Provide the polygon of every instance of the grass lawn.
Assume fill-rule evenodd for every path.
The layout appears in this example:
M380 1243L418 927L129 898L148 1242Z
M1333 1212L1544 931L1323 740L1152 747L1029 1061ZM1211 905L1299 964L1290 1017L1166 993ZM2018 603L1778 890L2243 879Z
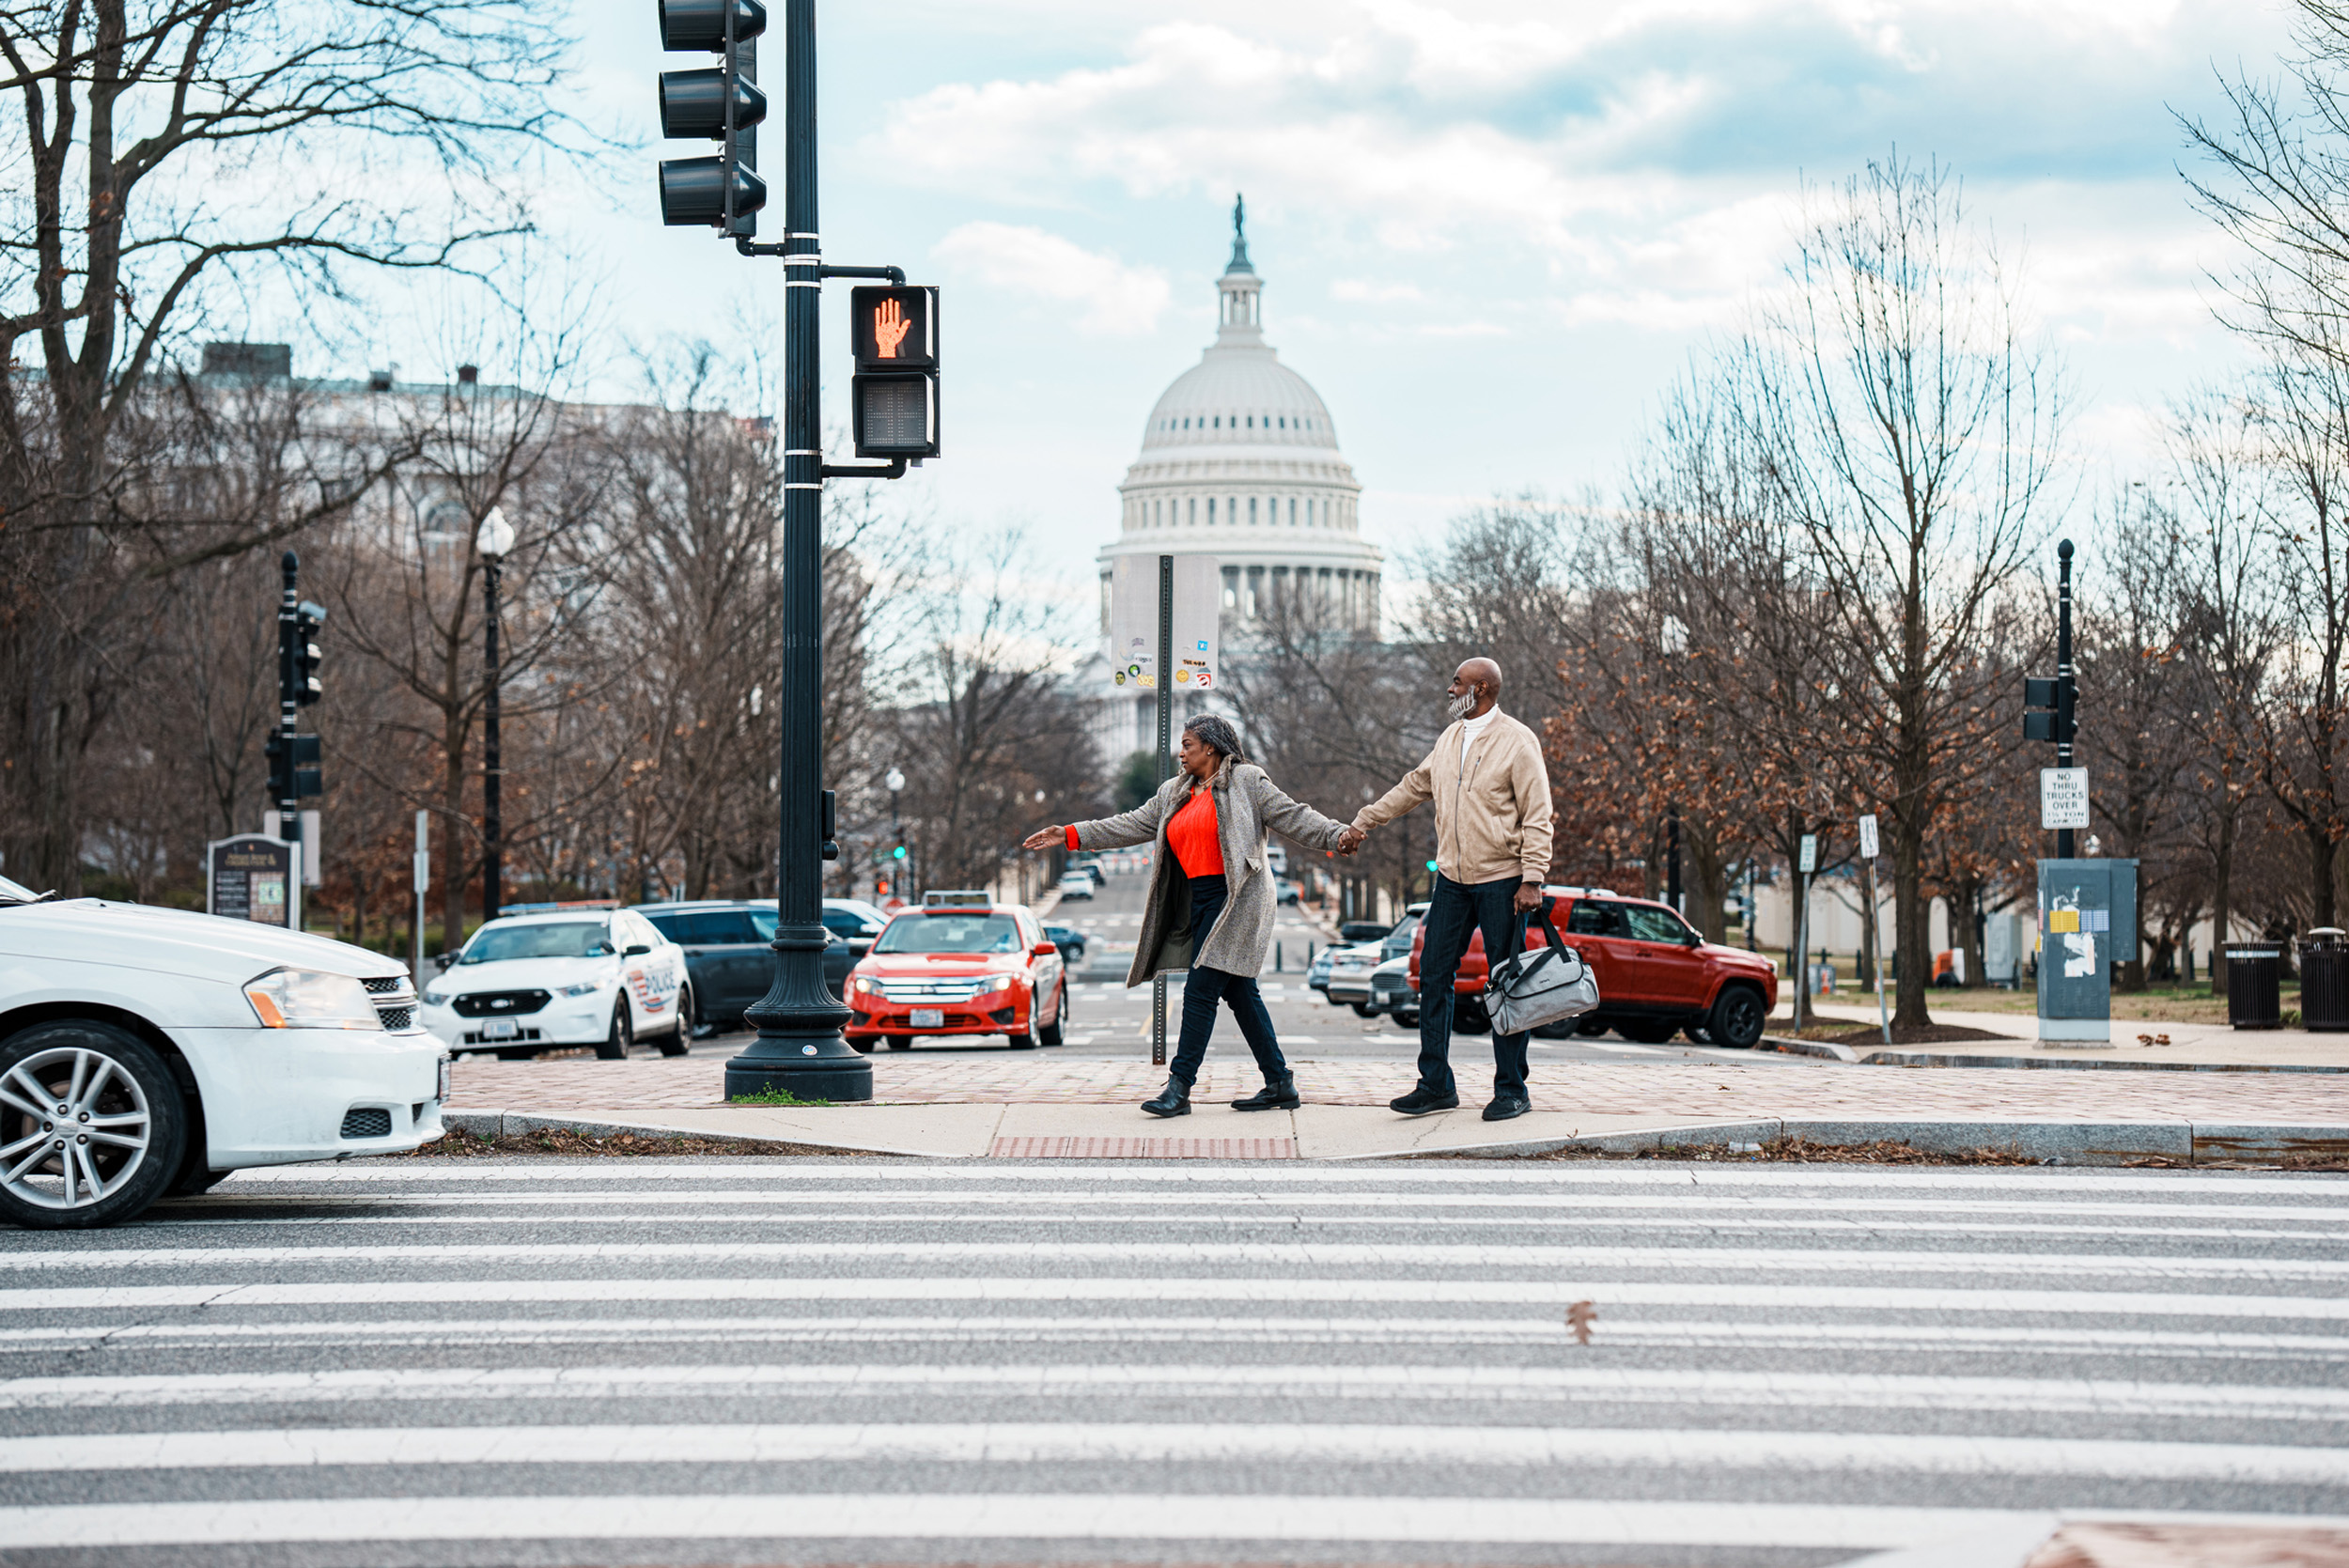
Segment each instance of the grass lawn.
M2153 986L2140 992L2115 992L2111 999L2111 1017L2117 1021L2225 1023L2228 1014L2224 995L2214 996L2205 983L2192 986ZM2017 989L1952 987L1931 989L1927 1001L1930 1011L1958 1011L2035 1016L2037 1005L2035 991L2029 987ZM1874 990L1846 986L1840 988L1834 1001L1842 1005L1872 1005ZM2296 1016L2301 995L2296 986L2282 989L2279 1008L2288 1016ZM1888 1001L1893 994L1888 984Z

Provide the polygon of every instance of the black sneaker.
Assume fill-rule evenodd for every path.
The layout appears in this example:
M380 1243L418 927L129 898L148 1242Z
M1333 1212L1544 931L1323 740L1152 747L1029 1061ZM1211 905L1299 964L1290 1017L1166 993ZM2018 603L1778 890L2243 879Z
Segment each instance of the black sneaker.
M1459 1101L1455 1093L1440 1093L1422 1083L1405 1095L1390 1102L1390 1110L1407 1115L1416 1115L1457 1108Z
M1487 1122L1504 1121L1523 1115L1531 1110L1530 1104L1526 1099L1504 1095L1496 1098L1486 1107L1482 1114L1484 1120Z

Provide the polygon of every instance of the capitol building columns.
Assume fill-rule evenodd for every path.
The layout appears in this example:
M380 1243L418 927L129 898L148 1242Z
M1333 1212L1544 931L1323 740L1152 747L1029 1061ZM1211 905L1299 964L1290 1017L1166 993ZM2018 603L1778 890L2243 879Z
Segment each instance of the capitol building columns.
M1322 625L1377 637L1382 552L1359 536L1360 484L1340 451L1329 412L1308 381L1283 364L1263 336L1260 304L1262 283L1248 256L1241 212L1236 208L1233 254L1219 285L1219 328L1200 362L1172 382L1150 413L1140 454L1119 487L1123 503L1120 536L1098 554L1106 617L1109 576L1118 556L1202 553L1216 556L1221 566L1224 639L1236 653L1245 646L1248 624L1283 606L1311 613Z

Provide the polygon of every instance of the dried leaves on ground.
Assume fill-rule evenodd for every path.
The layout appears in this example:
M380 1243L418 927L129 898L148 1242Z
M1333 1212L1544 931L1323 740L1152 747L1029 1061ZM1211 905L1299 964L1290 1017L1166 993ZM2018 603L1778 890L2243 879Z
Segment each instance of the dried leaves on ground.
M784 1142L687 1135L662 1136L624 1133L599 1136L565 1127L552 1127L491 1140L463 1129L451 1128L442 1139L408 1154L381 1157L395 1159L429 1159L531 1156L630 1157L816 1157L868 1158L898 1158L870 1151Z
M2042 1162L2012 1151L1987 1147L1960 1151L1926 1151L1898 1141L1883 1140L1856 1144L1824 1144L1791 1136L1752 1144L1663 1145L1635 1152L1613 1152L1576 1146L1523 1157L1542 1160L1613 1159L1748 1163L1757 1161L1913 1165L2031 1166Z

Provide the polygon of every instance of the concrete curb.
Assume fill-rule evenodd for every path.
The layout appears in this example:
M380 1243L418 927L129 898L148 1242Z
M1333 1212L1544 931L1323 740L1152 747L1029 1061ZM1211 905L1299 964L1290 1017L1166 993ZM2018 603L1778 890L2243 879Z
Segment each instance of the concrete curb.
M1786 1137L1831 1147L1891 1141L1928 1154L1965 1154L1987 1148L2051 1164L2110 1167L2156 1158L2182 1166L2220 1164L2276 1165L2294 1156L2349 1159L2349 1124L2200 1124L2186 1122L2079 1123L2016 1119L1757 1119L1700 1123L1586 1137L1519 1140L1434 1149L1401 1150L1331 1157L1329 1163L1442 1158L1502 1159L1551 1154L1571 1148L1613 1154L1647 1153L1674 1148L1755 1147ZM446 1125L487 1138L509 1137L559 1127L595 1138L706 1136L738 1141L932 1158L987 1158L990 1156L953 1156L865 1141L805 1138L766 1139L721 1129L603 1121L533 1112L461 1110L443 1113Z
M2349 1065L2279 1063L2222 1063L2148 1060L1999 1056L1904 1048L1871 1047L1865 1053L1841 1043L1806 1040L1765 1033L1754 1048L1859 1064L1921 1068L1984 1068L2246 1073L2349 1074Z
M1779 1036L1765 1033L1753 1048L1771 1050L1785 1054L1802 1055L1851 1063L1860 1063L1862 1059L1852 1048L1838 1043L1802 1040L1792 1036Z

